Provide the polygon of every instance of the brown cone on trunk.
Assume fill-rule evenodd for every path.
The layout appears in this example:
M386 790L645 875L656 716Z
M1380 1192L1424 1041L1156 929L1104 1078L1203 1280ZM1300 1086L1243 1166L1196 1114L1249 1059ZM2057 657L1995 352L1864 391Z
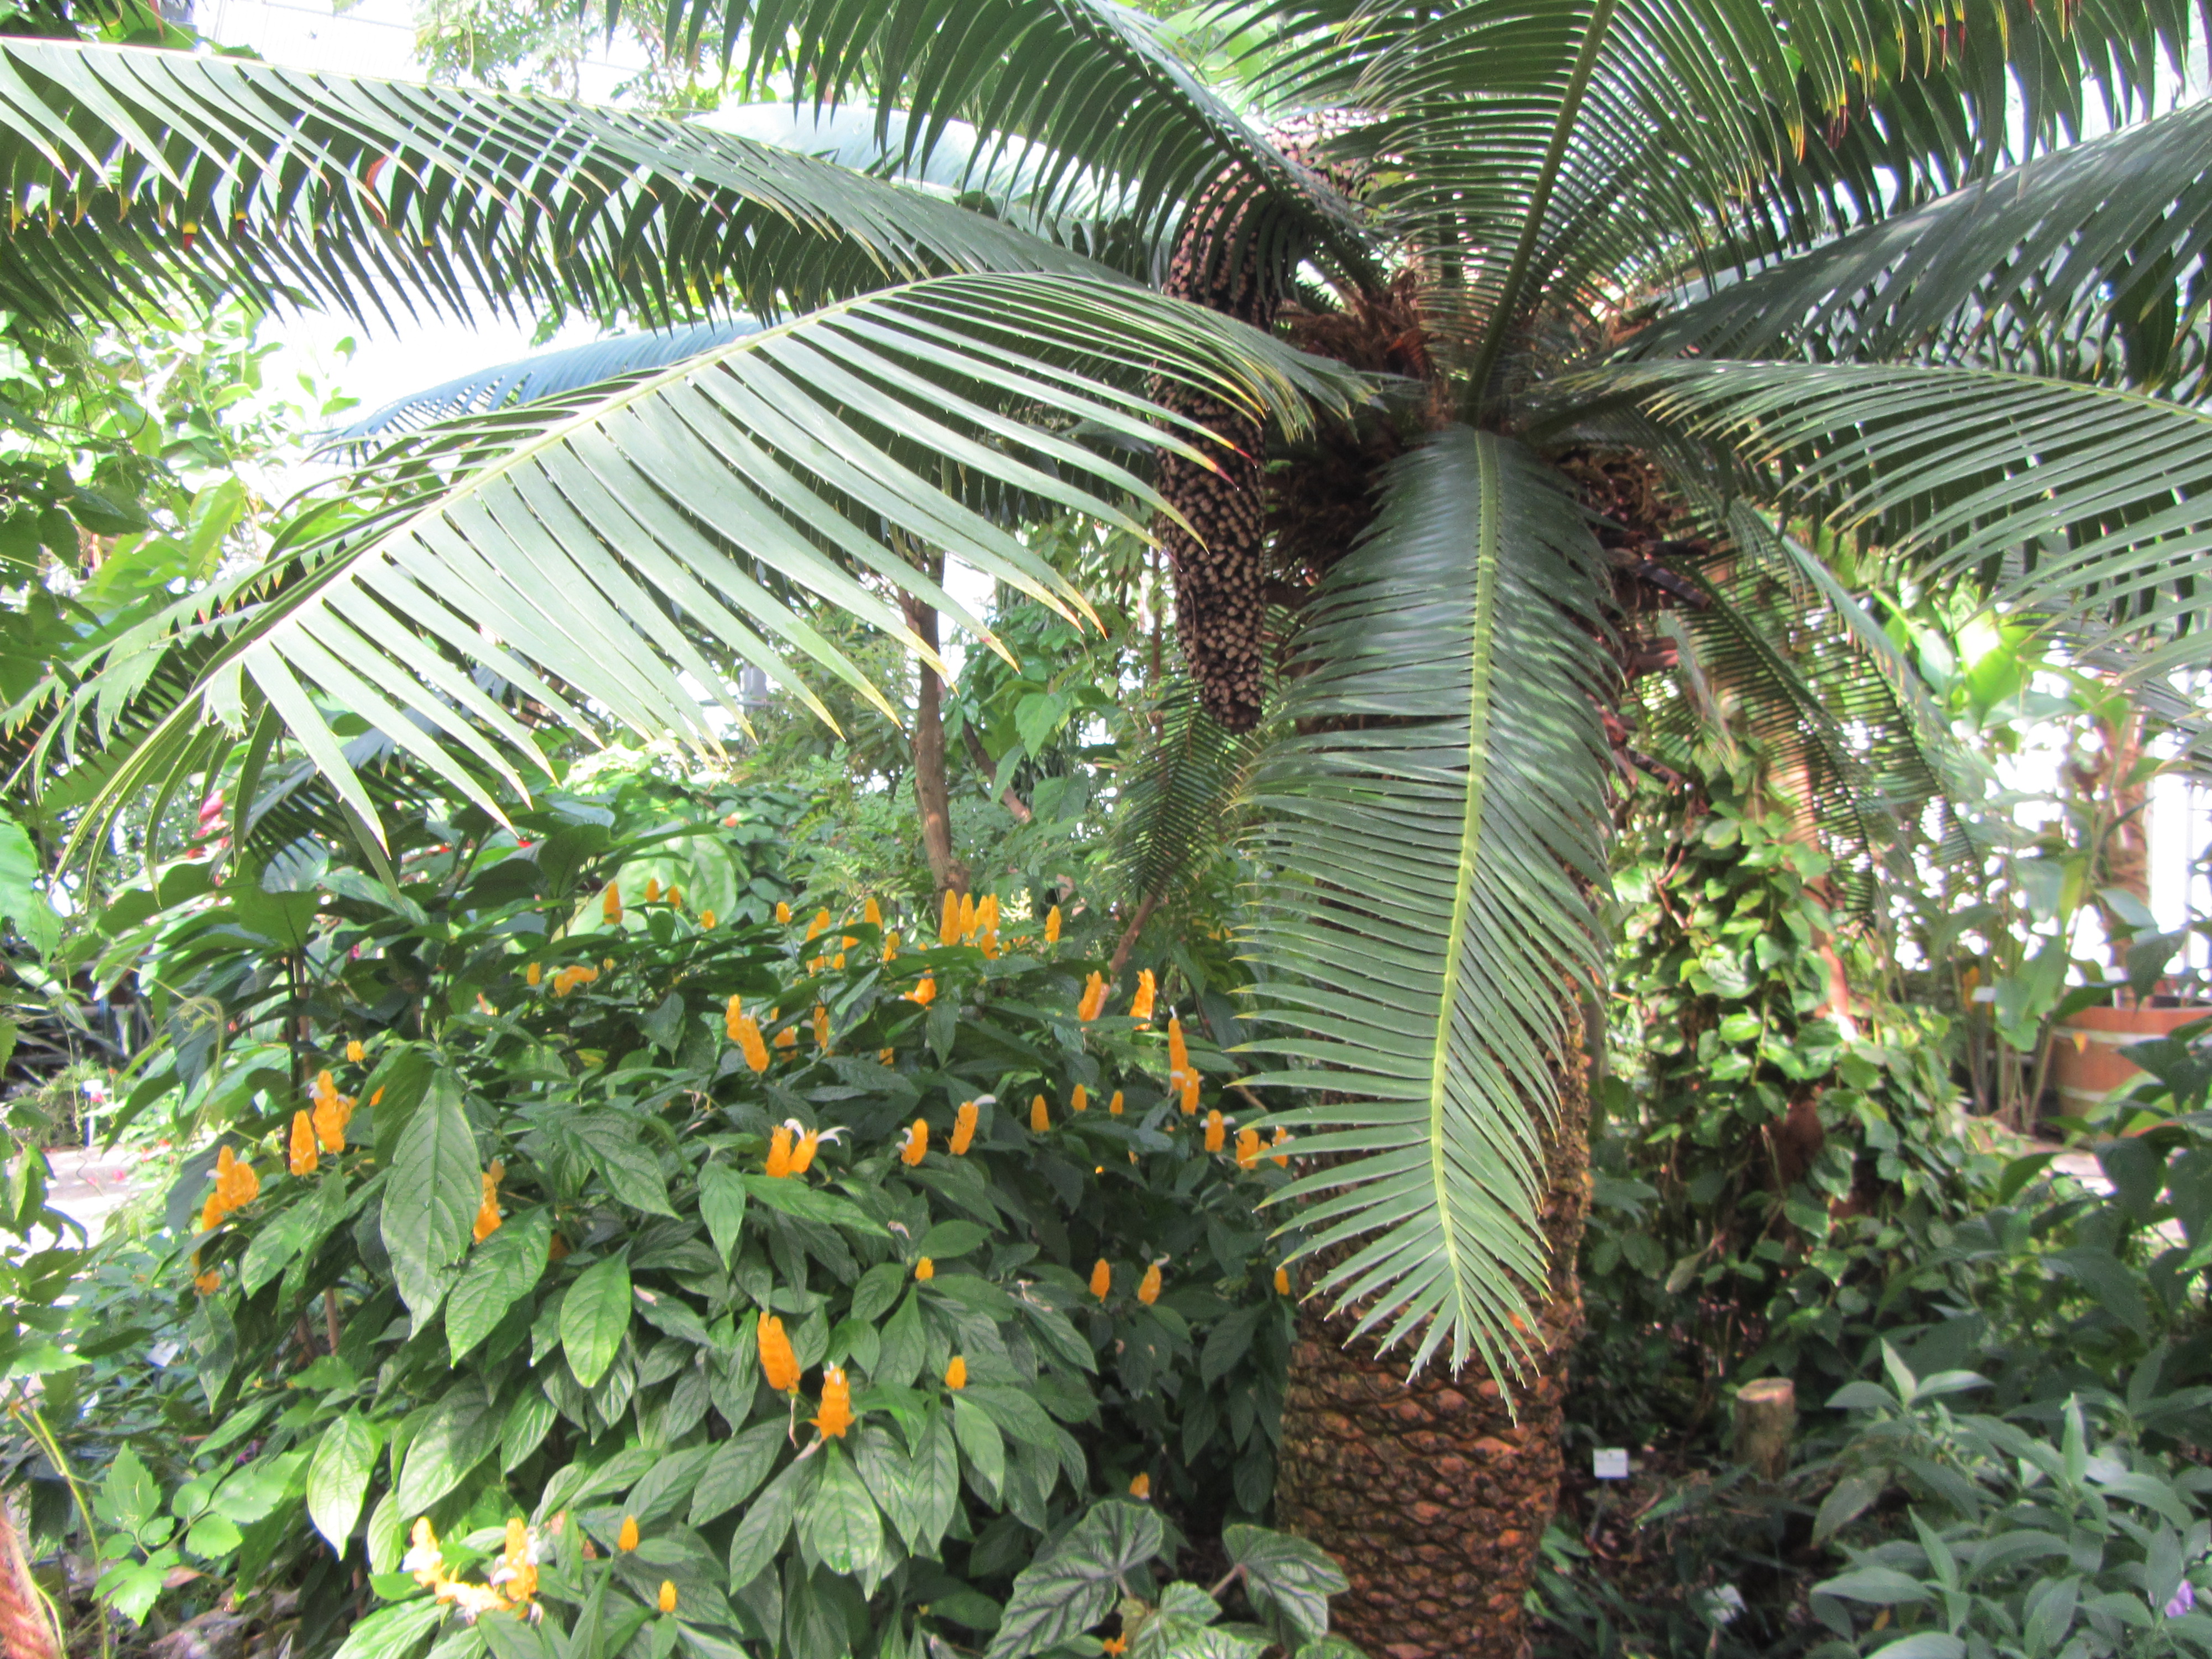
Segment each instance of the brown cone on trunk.
M1548 1180L1540 1220L1553 1264L1549 1285L1534 1300L1542 1340L1534 1365L1513 1383L1514 1410L1478 1363L1455 1378L1436 1365L1408 1382L1403 1352L1379 1355L1368 1338L1345 1346L1350 1320L1327 1316L1317 1301L1301 1311L1285 1394L1277 1522L1318 1544L1344 1566L1352 1588L1332 1602L1332 1627L1377 1659L1523 1659L1530 1650L1522 1601L1534 1577L1540 1540L1553 1515L1563 1465L1560 1434L1568 1358L1583 1322L1576 1261L1588 1203L1587 1071L1577 1024L1569 1030L1558 1120L1545 1141Z

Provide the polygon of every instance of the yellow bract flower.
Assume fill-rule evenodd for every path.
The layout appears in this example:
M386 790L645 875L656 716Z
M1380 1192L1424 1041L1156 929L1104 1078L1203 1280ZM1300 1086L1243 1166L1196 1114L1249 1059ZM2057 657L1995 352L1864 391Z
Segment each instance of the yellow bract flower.
M1112 1271L1109 1263L1101 1257L1096 1263L1090 1276L1089 1289L1094 1297L1103 1301L1111 1291Z
M665 891L665 900L672 908L678 910L682 909L682 896L680 888L678 884L672 883Z
M351 1097L333 1095L319 1101L313 1115L313 1131L324 1151L333 1154L342 1152L344 1147L345 1133L356 1103Z
M1286 1267L1279 1266L1274 1272L1273 1285L1275 1291L1279 1294L1291 1294L1291 1285Z
M1288 1130L1279 1125L1273 1130L1272 1146L1281 1150L1291 1139ZM1290 1155L1287 1152L1278 1150L1273 1153L1273 1161L1280 1167L1286 1168L1290 1160Z
M481 1176L482 1200L472 1229L475 1242L481 1243L502 1224L502 1216L496 1200L497 1188L504 1173L504 1165L495 1160Z
M793 920L793 912L788 902L778 901L774 913L778 924L787 924Z
M1255 1166L1261 1153L1261 1143L1257 1130L1249 1126L1239 1130L1236 1147L1236 1161L1240 1168L1250 1169Z
M793 1140L793 1132L787 1126L778 1126L772 1130L765 1164L765 1174L771 1178L785 1178L791 1174Z
M1139 1473L1130 1481L1129 1494L1139 1500L1148 1500L1151 1494L1151 1484L1148 1473Z
M808 1129L800 1133L792 1151L790 1173L794 1176L802 1175L811 1167L821 1138L819 1131Z
M212 1231L220 1226L224 1219L225 1213L218 1194L210 1193L204 1203L199 1219L199 1230L203 1231Z
M648 877L643 890L643 902L650 903L658 900L661 895L660 886L656 878Z
M850 1391L842 1367L831 1366L825 1369L820 1410L811 1421L825 1439L842 1438L855 1419L850 1409Z
M740 1014L732 1024L732 1037L738 1045L750 1069L757 1074L764 1072L769 1064L770 1056L757 1022L749 1015Z
M1030 1109L1030 1126L1033 1133L1042 1134L1050 1128L1050 1121L1045 1097L1041 1092L1034 1096Z
M872 895L865 898L863 908L864 920L869 924L880 928L883 922L883 914L879 904Z
M678 1603L678 1590L672 1581L664 1579L659 1586L658 1601L659 1611L665 1614L672 1613L676 1609Z
M925 1007L933 1001L936 994L933 975L926 974L912 990L905 994L905 999Z
M363 1044L357 1039L349 1039L345 1046L345 1057L349 1063L362 1064L365 1058L365 1049Z
M977 1126L980 1112L976 1102L969 1100L962 1103L956 1113L956 1121L950 1145L950 1149L954 1156L964 1155L971 1146Z
M611 925L622 922L623 912L618 884L610 881L604 891L602 907L604 920Z
M1137 990L1133 996L1129 1012L1131 1018L1139 1022L1148 1022L1153 1015L1157 993L1155 976L1152 969L1140 970Z
M1168 1054L1170 1085L1174 1086L1190 1068L1187 1044L1178 1016L1171 1014L1168 1029Z
M961 895L957 923L958 939L963 940L975 934L978 927L978 912L974 896L970 893Z
M1079 1082L1074 1087L1070 1102L1072 1110L1079 1113L1087 1111L1089 1102L1086 1087Z
M795 1048L798 1041L796 1029L787 1027L777 1034L773 1046L779 1050L788 1050Z
M316 1137L308 1112L303 1109L295 1111L290 1128L289 1167L291 1174L296 1177L312 1175L317 1167L318 1158Z
M1125 1108L1123 1091L1117 1090L1113 1094L1109 1101L1109 1115L1118 1116L1123 1115Z
M773 1314L763 1314L757 1328L757 1347L763 1376L773 1391L787 1394L798 1389L801 1373L795 1352L779 1317Z
M830 915L827 908L821 908L808 925L805 935L805 941L810 944L830 926Z
M960 895L949 888L944 895L940 926L940 943L946 945L957 945L961 937L961 913Z
M927 1282L933 1279L934 1273L933 1258L924 1256L917 1261L915 1268L915 1278L919 1282Z
M641 1537L639 1526L635 1516L625 1515L620 1525L616 1541L617 1550L626 1553L634 1552L638 1548Z
M945 1375L945 1383L949 1389L957 1391L965 1389L968 1378L968 1370L964 1357L956 1355L951 1358Z
M216 1270L210 1270L197 1276L194 1281L196 1291L203 1296L214 1295L220 1288L222 1280L220 1272Z
M540 985L543 975L543 967L539 963L533 961L527 964L525 972L526 983L529 988L535 988Z
M893 929L886 934L883 945L882 960L885 964L895 961L897 956L901 936L898 930Z
M1062 921L1060 908L1055 904L1048 910L1044 925L1044 937L1048 945L1056 945L1060 935Z
M888 1067L894 1064L896 1052L895 1048L887 1046L878 1050L878 1059L879 1065Z
M710 908L702 911L698 919L698 926L704 931L712 931L717 926L717 915L714 910Z
M1078 1006L1079 1019L1086 1024L1097 1018L1103 1011L1108 988L1102 975L1094 970L1089 976Z
M926 1119L918 1117L907 1133L901 1151L902 1161L910 1167L921 1164L927 1153L929 1138L929 1128Z
M1185 1117L1195 1115L1200 1102L1200 1085L1199 1076L1194 1070L1183 1073L1181 1112Z
M1209 1153L1218 1153L1223 1150L1225 1138L1225 1125L1223 1115L1217 1108L1209 1111L1206 1116L1204 1133L1204 1150Z
M1148 1266L1137 1292L1139 1301L1147 1306L1156 1303L1162 1291L1163 1277L1161 1265L1156 1261Z

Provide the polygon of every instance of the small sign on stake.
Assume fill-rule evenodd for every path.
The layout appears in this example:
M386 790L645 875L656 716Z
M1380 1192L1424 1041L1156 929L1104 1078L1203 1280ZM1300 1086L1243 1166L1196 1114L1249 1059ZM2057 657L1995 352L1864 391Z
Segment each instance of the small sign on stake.
M1593 1474L1598 1480L1626 1480L1630 1472L1627 1449L1595 1449L1593 1455Z

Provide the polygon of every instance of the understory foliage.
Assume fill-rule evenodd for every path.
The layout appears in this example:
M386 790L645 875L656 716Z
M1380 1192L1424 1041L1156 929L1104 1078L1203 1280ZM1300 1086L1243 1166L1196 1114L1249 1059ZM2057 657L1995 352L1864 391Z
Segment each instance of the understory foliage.
M94 1492L104 1599L133 1618L186 1616L228 1589L250 1611L295 1589L295 1650L398 1659L437 1632L440 1656L653 1653L910 1654L939 1639L1016 1659L1116 1617L1138 1652L1249 1653L1320 1642L1335 1570L1310 1548L1263 1533L1291 1322L1290 1285L1255 1208L1291 1177L1216 1082L1231 1065L1144 981L1109 990L1057 916L995 908L955 921L896 907L795 915L738 872L714 894L649 873L699 867L698 845L746 832L714 819L622 836L606 808L556 795L507 831L471 817L422 827L398 886L313 855L233 864L218 887L191 864L110 907L119 952L139 953L174 1042L125 1107L205 1133L149 1245L113 1244L81 1288L75 1368L51 1377L43 1410L61 1455ZM1261 1632L1212 1624L1195 1585L1158 1590L1150 1564L1218 1539ZM36 1528L49 1540L83 1525L44 1457L31 1460ZM1122 1549L1104 1577L1067 1565L1100 1528Z
M1626 933L1614 984L1615 1054L1640 1062L1606 1081L1583 1270L1590 1329L1577 1355L1569 1431L1579 1448L1629 1445L1638 1466L1626 1486L1576 1477L1547 1544L1545 1652L1565 1655L1881 1655L1906 1659L2212 1652L2212 1621L2193 1609L2212 1548L2212 1509L2197 1449L2212 1443L2212 1352L2202 1276L2212 1256L2212 1025L2130 1049L2148 1074L2075 1132L2104 1179L2095 1187L2059 1172L2048 1147L2014 1152L1956 1109L1956 1048L1941 1017L1893 1002L1878 949L1823 902L1826 860L1796 837L1793 817L1739 777L1705 779L1697 799L1650 797L1631 824L1644 839L1620 876ZM1790 1468L1772 1485L1735 1464L1727 1407L1738 1386L1771 1375L1794 1381L1802 1424ZM1826 951L1842 966L1850 1030L1826 1008L1838 986Z

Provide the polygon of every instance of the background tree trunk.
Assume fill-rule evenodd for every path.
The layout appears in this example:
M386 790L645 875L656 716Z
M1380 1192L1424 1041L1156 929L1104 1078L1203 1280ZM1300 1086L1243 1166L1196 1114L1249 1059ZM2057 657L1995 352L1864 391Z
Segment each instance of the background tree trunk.
M1548 1185L1542 1219L1553 1267L1537 1308L1543 1345L1534 1373L1516 1383L1517 1421L1493 1379L1474 1364L1455 1379L1435 1367L1408 1383L1403 1353L1376 1355L1371 1340L1345 1346L1350 1321L1325 1317L1316 1303L1302 1313L1286 1390L1277 1507L1279 1524L1317 1543L1345 1567L1352 1589L1333 1604L1333 1626L1377 1659L1522 1659L1530 1651L1522 1604L1534 1578L1541 1537L1555 1510L1563 1462L1560 1434L1568 1358L1583 1322L1577 1262L1588 1201L1588 1061L1579 1020L1570 1027L1559 1123L1546 1144Z
M942 709L943 681L927 661L918 662L918 694L912 745L915 790L925 854L936 892L968 890L970 877L965 865L954 852L950 828L947 750ZM901 605L910 627L934 651L940 644L938 612L909 595L901 594ZM932 553L921 560L932 580L942 581L943 556Z

